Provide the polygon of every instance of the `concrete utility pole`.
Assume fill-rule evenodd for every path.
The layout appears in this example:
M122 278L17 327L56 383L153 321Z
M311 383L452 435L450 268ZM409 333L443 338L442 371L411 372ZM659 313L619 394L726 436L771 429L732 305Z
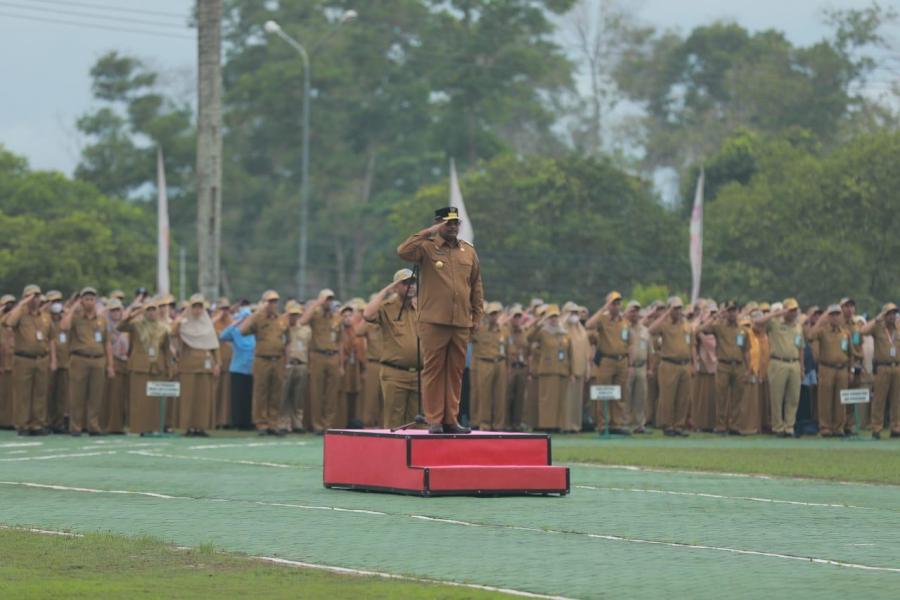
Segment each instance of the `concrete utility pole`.
M221 217L221 170L222 150L221 123L222 119L221 30L223 15L222 0L197 0L198 38L198 110L197 133L197 222L198 278L199 289L210 301L214 301L219 292Z

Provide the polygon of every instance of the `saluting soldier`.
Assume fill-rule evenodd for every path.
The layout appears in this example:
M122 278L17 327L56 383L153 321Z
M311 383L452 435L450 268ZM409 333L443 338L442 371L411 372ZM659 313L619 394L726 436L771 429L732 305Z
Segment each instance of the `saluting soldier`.
M41 435L46 433L47 419L47 401L50 346L49 342L50 328L50 318L40 310L41 298L41 289L35 285L27 285L23 291L22 298L19 302L5 317L4 324L14 332L14 353L12 373L13 379L14 423L19 435Z
M54 433L66 433L66 418L69 408L69 395L70 391L69 374L69 345L66 333L61 331L60 323L63 314L62 294L58 291L54 290L47 293L47 298L50 303L49 313L51 321L50 339L51 343L51 370L48 388L48 423L50 430Z
M874 391L871 407L871 429L873 438L880 439L884 425L886 405L888 406L891 417L891 437L900 437L900 355L900 337L897 324L898 306L893 303L886 303L876 317L859 330L862 335L872 336L874 341L874 357L873 361L874 379Z
M564 432L576 433L581 431L583 422L586 384L591 371L592 344L588 333L581 321L581 308L573 302L567 302L563 308L564 326L572 342L572 366L574 379L569 383L565 403L566 418L563 427Z
M566 423L565 402L569 382L573 379L572 350L572 342L566 330L560 322L560 308L556 305L549 305L541 318L528 335L529 342L534 345L532 368L537 378L538 402L537 428L546 430L551 429L561 430Z
M12 369L14 350L14 334L12 329L4 323L5 316L12 310L16 303L14 295L7 294L0 297L0 429L14 428L14 413Z
M218 336L207 312L206 300L202 294L194 294L189 301L190 307L177 318L173 326L173 334L178 340L178 368L181 390L179 424L186 429L185 436L208 437L207 430L214 426L215 394L215 378L220 375L219 349Z
M221 374L216 378L215 403L215 424L217 428L231 426L230 378L229 374L233 350L232 343L220 338L220 352ZM233 323L230 301L225 297L221 297L217 300L212 321L218 336Z
M130 334L130 351L128 360L129 410L129 432L143 435L158 431L160 423L160 398L147 396L147 381L163 381L171 377L173 368L170 352L169 328L160 317L162 312L168 310L165 301L139 298L128 309L116 326L119 331Z
M740 416L744 385L747 378L747 367L745 354L748 349L748 332L737 323L738 307L735 301L730 301L725 306L723 311L712 317L699 328L701 333L715 336L717 364L716 379L716 421L714 431L720 434L737 431L736 424Z
M379 330L381 341L380 368L380 381L384 398L383 423L385 428L399 427L414 420L419 410L418 379L417 373L419 369L416 326L418 310L416 280L411 269L400 269L393 276L392 283L375 294L364 310L364 319Z
M316 299L308 304L300 320L301 325L309 325L311 331L310 352L310 400L312 428L315 433L321 435L327 429L335 426L340 401L342 373L340 351L341 331L340 322L336 319L332 304L336 295L329 289L322 289Z
M115 376L110 345L108 343L106 319L98 314L97 307L97 293L94 287L84 287L78 298L62 318L61 329L69 334L71 340L70 357L71 404L69 432L74 436L79 436L85 428L91 436L104 434L100 422L100 418L107 376L111 378Z
M605 305L600 309L586 322L587 330L596 330L596 338L599 363L596 372L596 382L600 385L620 386L621 400L609 400L609 432L630 435L630 430L628 426L629 418L626 405L629 358L630 328L621 313L622 296L618 291L608 293ZM606 426L602 402L596 402L595 419L598 431L602 431Z
M852 354L850 333L843 325L840 305L830 305L826 313L807 334L809 343L817 342L818 350L817 360L818 368L818 396L817 401L819 425L819 434L823 437L844 436L845 408L840 401L840 390L848 388Z
M474 382L479 399L479 414L473 415L473 423L477 423L480 430L504 430L507 426L507 349L508 333L507 328L500 323L500 318L503 308L499 302L490 302L487 307L487 318L484 324L472 337L472 361L478 361L477 378Z
M513 429L519 431L527 431L529 426L525 418L525 408L528 383L528 368L530 349L524 324L524 312L521 305L516 304L510 309L511 317L508 336L508 383L507 387L510 417L509 421Z
M303 307L295 301L289 301L286 307L288 322L287 368L285 377L283 409L283 421L282 430L303 433L306 406L308 402L309 367L309 349L311 334L310 328L305 325L300 325L299 320L303 313Z
M647 368L648 360L652 352L651 338L647 327L641 323L641 305L637 300L632 300L627 304L624 315L629 325L630 334L629 339L629 372L626 387L627 393L626 402L634 433L644 433L646 420L647 386Z
M689 436L685 430L690 398L690 383L693 357L691 349L692 332L683 315L683 302L679 296L669 297L667 309L649 326L650 335L657 335L661 338L660 361L658 369L659 397L656 412L656 426L664 429L665 436Z
M129 338L127 333L120 332L116 327L123 317L123 306L121 300L117 297L112 297L107 305L106 317L107 321L107 334L110 344L115 376L107 380L105 399L101 413L101 426L105 432L117 434L124 434L127 422L128 400L128 375L127 364L129 353Z
M783 309L762 315L755 320L756 325L765 326L769 343L769 359L768 369L769 393L771 409L772 432L779 437L795 436L794 428L801 390L801 383L804 371L804 357L805 339L799 319L799 304L795 298L784 299Z
M253 392L252 407L253 421L259 435L277 435L283 397L287 321L281 318L278 311L279 294L273 290L268 290L263 294L261 305L252 316L244 320L240 325L239 330L242 335L254 334L256 341L253 368Z
M863 319L856 316L856 301L848 296L840 300L839 305L841 309L843 325L850 335L851 363L848 385L848 389L860 389L868 387L864 384L864 356L862 344L862 336L859 329L866 323ZM844 405L845 416L844 421L844 434L852 433L855 418L853 405ZM863 410L869 408L865 406Z
M458 238L460 223L457 207L447 207L435 211L435 224L413 235L399 246L398 255L401 259L420 264L420 304L418 329L423 360L422 385L424 412L431 433L470 433L470 428L460 426L458 419L463 373L465 369L467 345L470 335L478 330L482 318L484 297L479 259L472 245Z
M345 427L351 422L357 425L358 408L366 364L365 359L366 354L365 339L356 335L356 327L361 319L352 305L348 304L340 309L341 393L337 413L336 422L339 427Z
M361 413L359 417L365 428L382 427L383 419L382 413L384 403L381 386L380 375L381 367L380 362L382 351L382 336L380 327L367 321L363 320L358 326L357 335L365 338L366 344L366 356L367 366L363 385ZM364 314L367 305L363 305L362 309ZM370 299L374 299L374 294Z

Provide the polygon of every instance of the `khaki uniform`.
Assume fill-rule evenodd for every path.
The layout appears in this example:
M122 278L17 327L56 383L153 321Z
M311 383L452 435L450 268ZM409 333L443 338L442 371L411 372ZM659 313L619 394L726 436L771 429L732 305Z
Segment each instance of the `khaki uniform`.
M310 326L297 324L293 327L289 328L287 334L288 341L287 350L287 368L285 377L282 419L282 429L293 430L299 430L304 429L304 419L309 399L309 350L311 335Z
M534 329L529 335L529 339L535 346L533 356L534 362L532 367L537 375L538 387L538 404L537 429L562 429L566 422L565 399L573 370L572 357L573 351L571 338L564 329L552 330L545 325Z
M102 406L100 421L103 430L109 433L124 433L127 422L128 400L128 372L127 368L128 352L127 334L119 333L126 336L126 346L124 355L118 355L114 343L114 330L108 328L107 335L113 345L113 364L115 376L106 380L105 399Z
M479 260L473 246L463 241L449 242L436 234L432 235L425 230L408 238L398 249L400 259L420 264L419 283L418 329L423 360L422 381L423 404L426 419L429 424L458 424L458 419L462 380L466 362L466 350L471 328L482 320L484 299Z
M50 318L44 313L31 314L25 308L16 322L11 319L12 315L8 315L5 322L14 332L14 352L12 369L14 406L13 415L16 429L22 431L38 431L47 426L47 399L49 372L49 350Z
M844 327L850 335L851 367L859 368L858 374L848 374L848 389L870 389L871 380L867 381L869 373L865 373L864 354L862 344L862 336L860 332L862 325L849 318L844 317ZM855 417L855 410L866 413L870 405L843 405L845 413L844 430L847 434L853 430ZM868 418L868 414L861 414L863 427Z
M637 429L643 429L646 423L647 415L647 373L648 361L653 350L650 335L646 326L639 322L635 324L630 324L629 349L630 370L626 385L627 393L625 400L631 420L630 424Z
M347 326L341 325L342 329L341 340L341 364L343 368L343 374L341 378L341 394L336 421L337 426L346 427L350 421L354 421L358 419L360 395L363 388L364 373L366 365L365 358L366 354L365 339L355 334L353 325Z
M714 431L716 424L716 375L717 371L716 344L715 336L701 333L698 329L693 340L696 348L697 372L694 376L690 416L691 423L696 430L703 431Z
M314 313L308 324L311 330L310 355L310 403L313 431L323 431L336 425L339 409L341 386L339 343L341 339L341 325L332 312L326 312L321 306L314 309Z
M516 429L526 430L530 427L525 417L526 398L528 386L528 367L530 350L526 333L523 329L511 327L507 343L508 365L508 381L507 385L508 403L510 414L509 423Z
M215 383L215 427L226 427L231 425L231 380L229 372L233 351L232 342L220 340L220 350L221 372ZM215 326L217 336L232 323L231 322L217 321Z
M179 405L179 426L184 429L205 430L210 429L214 426L215 386L213 370L219 363L219 349L205 350L193 348L187 345L182 341L178 362L179 379L181 386L181 395Z
M609 420L609 428L619 430L627 428L630 418L627 411L626 400L628 396L627 384L629 360L629 348L631 333L628 323L621 314L615 320L608 314L601 314L596 329L596 343L600 358L600 363L594 371L594 378L598 385L620 385L622 401L595 402L595 420L598 431L604 430L606 426L604 411L604 404L608 404Z
M14 331L0 321L0 429L10 428L14 427L14 413L13 380L12 372L14 352Z
M366 357L367 365L363 387L361 409L359 417L365 427L369 428L381 426L383 421L383 410L384 402L382 394L380 375L381 370L380 359L382 352L382 335L379 327L370 323L365 327L366 351Z
M749 435L759 433L767 419L769 398L768 393L767 374L769 358L768 339L764 330L758 331L748 326L744 328L748 343L748 361L747 376L743 383L743 391L738 410L731 425L734 431L742 435Z
M827 322L809 331L809 341L818 343L818 395L817 402L819 425L819 433L824 436L844 433L846 411L840 400L840 390L849 388L849 370L851 355L850 333L842 326L833 326Z
M106 366L107 326L106 319L97 315L88 316L79 308L72 317L70 332L71 341L70 370L71 392L70 431L76 434L86 428L91 433L99 433L103 431L100 421L106 383Z
M689 324L684 319L675 323L669 318L657 332L661 338L660 357L658 372L659 397L656 413L656 426L667 431L684 431L690 402L691 356L690 346L692 335Z
M799 402L803 375L800 362L805 344L802 328L798 322L788 323L777 317L766 322L766 330L769 341L770 358L768 368L768 373L770 404L770 415L773 433L793 434Z
M473 386L477 391L479 412L472 416L472 425L478 425L481 430L492 430L499 431L507 428L507 350L508 332L506 328L498 325L492 326L486 320L477 333L472 336L472 364L478 364L477 375Z
M116 325L117 329L130 335L130 349L127 367L129 374L128 380L129 390L129 417L128 428L131 433L148 433L159 430L161 411L160 405L165 405L165 399L146 396L147 381L164 381L168 379L171 359L170 350L170 340L168 328L160 322L161 325L158 338L145 340L139 334L133 320L123 320Z
M700 332L716 336L717 371L716 376L716 418L715 431L721 433L729 431L737 431L736 424L742 407L743 389L747 373L743 353L749 347L748 333L736 323L732 324L722 320L708 323L700 328Z
M381 366L379 378L384 399L383 418L383 427L388 428L397 427L413 421L419 410L416 323L418 318L416 308L409 303L400 315L402 302L399 296L395 295L381 305L375 318L370 324L379 330L381 342L381 353L379 357Z
M255 335L256 342L253 366L253 382L252 419L257 430L277 429L281 414L281 406L283 398L285 348L286 342L287 320L278 315L269 315L263 308L250 316L249 333Z
M871 428L874 433L880 433L884 427L885 407L889 407L891 420L890 425L892 433L900 433L900 334L896 325L889 329L885 322L877 322L871 334L874 340L874 392L871 407Z
M568 322L565 326L572 342L572 373L575 378L568 383L565 405L565 421L561 431L572 432L581 432L584 411L586 383L591 375L590 370L592 351L591 337L580 322L573 324Z
M50 373L50 378L48 388L48 425L54 431L63 432L66 428L65 417L69 414L70 382L69 376L70 358L69 334L61 330L59 321L51 321L51 342L54 346L57 367L56 371Z

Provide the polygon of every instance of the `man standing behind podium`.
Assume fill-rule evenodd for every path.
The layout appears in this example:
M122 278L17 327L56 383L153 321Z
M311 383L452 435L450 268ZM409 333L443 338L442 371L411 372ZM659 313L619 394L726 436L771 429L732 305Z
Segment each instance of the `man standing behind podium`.
M458 418L463 372L465 368L467 342L471 333L476 331L483 315L483 289L478 257L472 245L458 239L460 223L457 207L447 207L435 211L435 224L411 236L398 249L398 256L403 260L420 264L418 329L423 360L422 383L423 406L430 433L469 433L470 429L459 425Z

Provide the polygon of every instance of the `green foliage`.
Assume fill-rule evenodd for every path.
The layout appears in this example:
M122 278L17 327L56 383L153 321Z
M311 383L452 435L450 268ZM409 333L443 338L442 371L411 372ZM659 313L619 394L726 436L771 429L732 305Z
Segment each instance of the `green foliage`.
M37 283L42 286L71 292L85 285L95 285L103 291L118 287L127 289L147 284L154 279L155 221L142 207L102 196L92 184L68 179L59 173L29 171L24 161L0 148L0 277L6 291L18 295L26 283Z

